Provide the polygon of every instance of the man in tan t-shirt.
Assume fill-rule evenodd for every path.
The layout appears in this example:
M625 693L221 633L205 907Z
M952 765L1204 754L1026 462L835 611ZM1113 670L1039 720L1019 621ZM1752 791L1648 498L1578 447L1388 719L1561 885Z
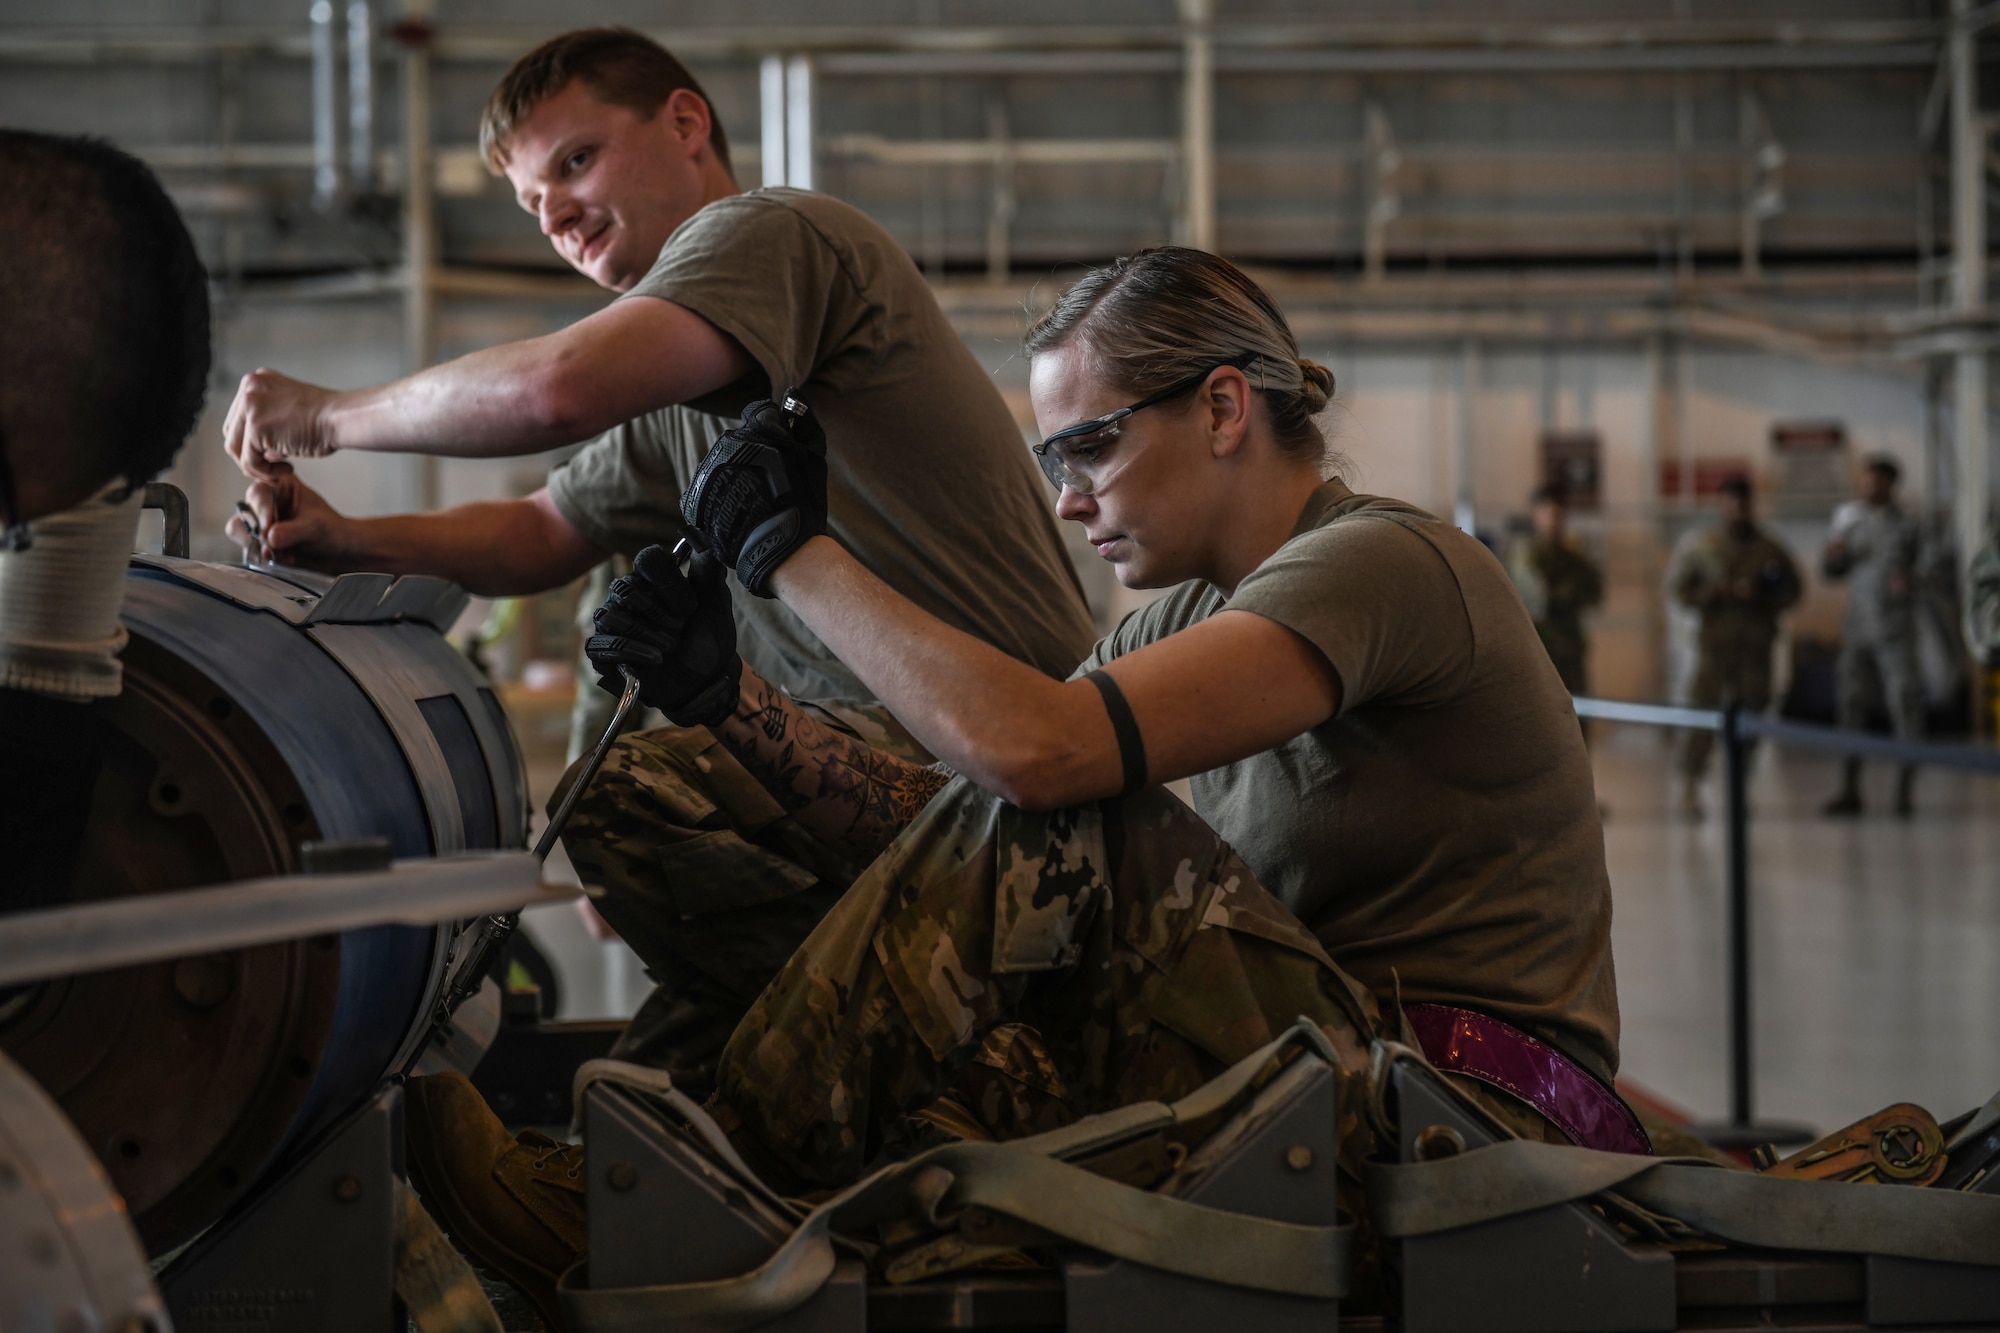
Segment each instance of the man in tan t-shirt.
M697 84L668 52L631 31L597 28L556 37L515 64L487 105L481 147L566 260L622 299L554 335L489 348L380 387L338 393L261 369L244 377L225 427L228 451L255 480L249 498L262 534L234 521L231 534L283 561L334 572L359 569L444 575L483 595L524 594L565 584L606 558L678 538L678 496L711 442L752 400L795 389L823 425L828 443L830 529L884 580L937 616L1054 675L1064 675L1091 646L1093 628L1032 461L996 388L942 314L921 274L888 234L858 211L827 197L793 189L737 190L724 136ZM727 1027L844 885L853 868L804 844L787 816L698 729L672 729L624 741L570 824L564 842L585 881L611 890L598 904L666 986L658 1001L676 1035L658 1050L633 1050L696 1078L707 1058L672 1054L726 1038ZM286 459L357 449L471 456L523 455L597 436L530 498L374 519L345 518L298 480ZM802 698L833 703L832 716L880 745L908 747L908 738L824 646L777 600L737 595L740 651L763 677ZM684 1022L689 986L702 1020Z
M248 475L263 548L280 561L335 572L358 569L443 575L482 595L520 595L566 584L606 557L678 537L677 495L707 445L753 399L796 388L819 417L829 441L831 528L884 578L935 614L1052 673L1067 673L1095 639L1082 594L1019 433L992 382L950 326L909 257L866 215L829 198L786 188L739 192L722 135L698 86L671 55L634 32L598 28L559 36L520 60L493 95L482 131L482 145L565 260L623 299L555 334L489 348L383 386L339 393L260 369L244 377L225 424L226 448ZM297 479L286 460L356 450L490 457L533 453L598 437L542 490L524 499L373 519L343 517ZM861 697L854 680L774 600L747 601L745 657L771 680L808 696ZM236 519L231 534L247 545L260 540Z

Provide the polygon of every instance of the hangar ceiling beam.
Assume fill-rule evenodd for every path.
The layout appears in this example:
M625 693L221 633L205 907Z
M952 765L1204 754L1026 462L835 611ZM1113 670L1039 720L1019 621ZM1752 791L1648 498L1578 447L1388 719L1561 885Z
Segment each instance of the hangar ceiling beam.
M1951 151L1953 268L1952 301L1954 313L1967 323L1983 319L1986 299L1986 125L1979 112L1978 61L1979 27L1970 21L1976 14L1970 0L1953 0L1953 21L1949 43L1951 70ZM1955 522L1961 572L1985 542L1990 481L1987 430L1987 351L1984 338L1956 352L1954 370L1956 459L1958 467Z

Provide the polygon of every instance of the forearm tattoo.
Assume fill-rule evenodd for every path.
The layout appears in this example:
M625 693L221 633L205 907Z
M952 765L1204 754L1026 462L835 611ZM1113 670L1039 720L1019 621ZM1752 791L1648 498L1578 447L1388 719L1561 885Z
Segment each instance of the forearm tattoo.
M823 722L776 687L746 672L736 713L716 730L751 774L809 829L851 855L873 860L954 776L946 767L913 764Z

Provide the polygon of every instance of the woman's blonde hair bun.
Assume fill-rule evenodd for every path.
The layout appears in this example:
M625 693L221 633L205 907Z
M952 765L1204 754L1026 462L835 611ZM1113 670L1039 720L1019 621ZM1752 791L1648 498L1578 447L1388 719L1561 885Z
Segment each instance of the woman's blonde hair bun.
M1302 382L1300 393L1301 404L1307 416L1315 416L1324 411L1332 399L1336 384L1335 376L1331 370L1309 359L1301 357L1299 363Z

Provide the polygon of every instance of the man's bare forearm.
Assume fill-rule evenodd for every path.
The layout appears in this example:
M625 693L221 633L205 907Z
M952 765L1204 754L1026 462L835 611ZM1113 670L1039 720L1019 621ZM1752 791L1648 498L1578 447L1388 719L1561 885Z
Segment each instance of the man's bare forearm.
M569 409L553 390L550 360L541 338L481 350L384 385L337 393L327 405L325 420L333 442L342 450L409 452L452 457L499 457L525 455L569 444L605 428L616 418L583 416Z
M811 832L846 854L864 863L877 857L951 779L946 770L910 763L825 723L746 666L734 714L713 729L750 772Z
M467 504L429 513L349 520L337 562L342 568L401 574L426 574L450 579L476 595L520 597L560 586L581 575L609 555L568 526L542 493L524 500Z
M692 312L664 300L650 298L616 303L556 333L486 348L379 387L335 394L326 411L327 422L335 447L465 457L517 456L575 443L649 411L711 392L744 375L754 364L738 343Z

